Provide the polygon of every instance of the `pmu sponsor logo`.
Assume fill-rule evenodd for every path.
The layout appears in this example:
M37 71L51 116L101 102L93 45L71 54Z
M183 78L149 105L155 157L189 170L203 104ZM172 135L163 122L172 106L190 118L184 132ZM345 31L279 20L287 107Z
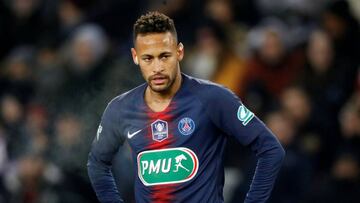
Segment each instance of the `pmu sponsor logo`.
M242 104L241 104L238 109L237 116L237 118L241 121L244 126L245 126L251 121L254 116L254 113L249 110Z
M168 148L170 149L152 150L146 151L139 153L137 157L138 169L138 176L142 182L146 186L161 185L165 184L186 182L192 179L197 173L199 165L198 159L195 153L191 150L187 148Z

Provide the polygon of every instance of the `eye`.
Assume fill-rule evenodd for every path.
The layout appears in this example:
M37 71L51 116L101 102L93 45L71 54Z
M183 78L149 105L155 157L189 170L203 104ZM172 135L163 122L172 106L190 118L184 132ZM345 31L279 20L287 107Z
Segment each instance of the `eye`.
M152 61L151 60L151 58L150 57L147 57L143 58L143 61L148 62Z
M163 59L167 59L171 56L169 55L164 55L160 58Z

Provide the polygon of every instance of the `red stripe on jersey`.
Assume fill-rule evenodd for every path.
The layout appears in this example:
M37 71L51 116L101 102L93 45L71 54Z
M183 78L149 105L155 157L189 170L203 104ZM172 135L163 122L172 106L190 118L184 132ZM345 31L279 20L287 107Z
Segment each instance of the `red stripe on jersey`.
M159 149L163 149L171 147L171 144L175 143L174 142L174 137L172 133L173 128L170 124L173 118L173 117L170 113L173 108L174 110L174 104L172 101L167 108L163 111L162 112L158 112L148 111L149 122L150 124L157 120L158 119L160 119L167 122L168 124L168 137L164 140L160 142L158 142L152 139L152 132L151 125L148 125L148 136L147 136L149 143L148 149L150 150ZM163 185L151 186L152 195L151 196L151 202L154 203L169 203L173 202L174 198L173 192L175 191L175 185L173 184L165 184L167 185Z
M173 117L170 113L173 108L174 110L174 104L172 101L167 108L164 111L160 112L155 112L149 111L148 113L149 121L150 124L158 119L166 121L168 124L168 138L160 142L154 141L152 138L152 132L151 125L149 125L148 131L149 145L149 149L161 149L168 148L174 141L174 137L171 132L172 129L174 129L173 126L170 125L171 120L172 122Z
M168 185L163 185L153 186L152 189L152 203L168 203L173 202L174 198L173 192L175 191L175 186L171 184L166 184Z

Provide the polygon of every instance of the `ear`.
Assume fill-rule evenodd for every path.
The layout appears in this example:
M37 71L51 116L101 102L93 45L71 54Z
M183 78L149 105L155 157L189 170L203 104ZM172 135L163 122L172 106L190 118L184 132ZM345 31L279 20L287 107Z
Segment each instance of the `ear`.
M184 55L184 45L180 42L177 46L177 57L178 61L181 61L183 59Z
M139 62L135 48L131 48L131 52L133 60L136 65L139 65Z

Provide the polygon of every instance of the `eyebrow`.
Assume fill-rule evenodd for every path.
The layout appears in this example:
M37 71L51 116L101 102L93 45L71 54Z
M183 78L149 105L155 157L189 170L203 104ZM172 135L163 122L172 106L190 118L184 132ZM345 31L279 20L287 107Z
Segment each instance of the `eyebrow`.
M160 56L167 55L171 55L172 53L173 52L164 51L166 52L162 52L160 55Z
M148 54L143 54L145 55L141 55L141 58L150 57L154 57L152 55Z
M162 52L158 55L161 56L168 55L172 55L172 52L168 51L164 51L166 52ZM141 57L155 57L152 55L148 54L145 54L141 55Z

